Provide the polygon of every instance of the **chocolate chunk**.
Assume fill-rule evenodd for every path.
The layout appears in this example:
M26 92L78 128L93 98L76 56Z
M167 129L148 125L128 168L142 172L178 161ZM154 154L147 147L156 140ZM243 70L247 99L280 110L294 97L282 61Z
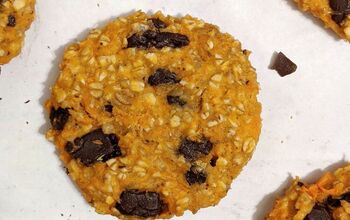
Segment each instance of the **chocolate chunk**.
M159 68L148 78L148 83L152 86L156 86L162 84L174 84L180 82L180 81L177 77L176 73L170 71L166 69Z
M126 190L121 193L119 203L116 204L116 208L124 215L133 215L146 218L150 217L154 217L161 214L166 207L164 203L161 198L160 194L156 192L152 192L135 190Z
M8 21L7 26L11 27L15 27L16 25L16 17L12 15L9 15L8 17Z
M279 74L279 75L283 77L292 73L296 71L297 67L298 66L294 63L281 52L279 52L272 66L272 69L275 69Z
M185 176L188 183L190 185L197 184L195 183L201 184L205 183L207 176L207 175L200 167L192 165L189 171L186 172Z
M342 195L342 200L344 200L348 202L349 204L350 202L350 192L347 193Z
M167 99L168 104L172 105L175 104L181 106L181 107L185 105L186 103L187 102L183 100L179 97L181 96L173 96L169 95L168 94Z
M347 9L350 8L350 0L330 0L329 3L331 8L336 12L343 12Z
M349 192L347 193L346 193L340 196L341 197L335 197L337 198L330 196L328 197L326 201L326 203L329 207L336 208L341 206L341 200L344 200L350 203L350 192Z
M324 206L320 204L316 204L313 208L311 212L303 219L306 220L332 220L331 214L330 213L328 209Z
M52 106L50 113L50 120L52 127L56 130L63 130L64 127L67 122L70 115L68 109L66 108L62 108L60 107L56 109L53 107Z
M113 106L110 104L108 104L104 106L104 110L107 112L112 113L113 111Z
M85 165L88 166L98 161L102 161L104 162L108 160L122 155L120 148L118 145L119 139L115 134L111 134L107 135L103 133L102 129L97 129L81 137L74 140L74 144L70 142L67 143L65 147L66 152L70 154L73 158L78 159Z
M187 36L181 34L166 32L161 32L156 36L155 40L156 42L154 46L159 49L165 47L180 48L188 45L189 44L189 40Z
M146 48L144 49L151 47L151 43L150 42L146 37L141 35L133 34L132 36L127 39L128 43L127 48L135 48L133 47L140 48Z
M127 39L128 43L127 48L142 48L146 49L151 47L155 47L158 49L165 47L180 48L188 45L189 44L189 40L187 36L180 34L168 32L163 32L148 30L141 34L142 35L137 34L133 34L132 36Z
M213 167L217 166L216 165L216 161L217 163L218 157L217 156L213 156L211 160L210 161L210 165Z
M350 0L330 0L330 7L331 7L333 11L332 16L332 20L336 22L337 24L341 24L342 22L346 17L346 15L350 14Z
M112 145L114 150L113 151L113 152L102 157L102 161L105 162L109 160L110 159L121 156L122 154L120 148L118 144L119 142L119 138L114 134L110 134L109 133L108 138L110 141Z
M299 182L296 184L300 187L304 186L304 183L303 183L299 181Z
M167 27L166 23L161 20L158 18L154 18L150 19L152 22L155 28L160 29L165 28Z
M344 13L340 13L334 12L331 17L333 21L337 23L338 24L340 24L345 18L345 17Z
M199 158L201 154L208 155L213 147L213 144L208 140L207 139L203 140L200 142L193 141L186 138L182 141L178 150L179 154L183 155L185 158L186 159L190 161L193 161Z
M329 196L326 201L326 204L330 207L337 208L335 207L340 207L341 205L340 199L334 198L330 196Z

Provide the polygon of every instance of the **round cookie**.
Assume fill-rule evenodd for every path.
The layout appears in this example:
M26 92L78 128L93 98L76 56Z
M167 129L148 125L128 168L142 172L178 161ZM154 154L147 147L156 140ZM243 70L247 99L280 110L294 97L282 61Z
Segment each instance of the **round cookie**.
M309 12L314 16L322 20L327 28L329 28L332 30L342 38L350 41L350 0L294 0L298 6L301 10Z
M93 30L86 39L67 48L60 66L60 75L52 89L52 96L45 106L50 113L51 127L46 136L55 142L61 158L68 170L70 176L80 189L87 201L93 205L98 213L115 215L121 218L169 218L174 215L181 216L187 209L195 213L201 208L217 204L226 194L233 180L252 156L261 130L260 105L257 101L258 87L255 71L248 60L249 52L241 49L240 43L227 34L220 33L217 27L187 15L181 18L165 16L159 12L153 15L148 15L142 12L137 12L127 17L119 18L111 22L104 28Z
M24 40L25 35L25 31L29 28L33 20L34 20L35 0L0 0L0 65L8 63L11 59L15 57L20 53Z
M285 195L277 200L271 213L267 216L266 220L285 220L289 219L298 220L343 220L350 219L350 165L335 171L334 173L325 173L316 183L311 185L300 182L298 178L294 180L291 187L287 191Z

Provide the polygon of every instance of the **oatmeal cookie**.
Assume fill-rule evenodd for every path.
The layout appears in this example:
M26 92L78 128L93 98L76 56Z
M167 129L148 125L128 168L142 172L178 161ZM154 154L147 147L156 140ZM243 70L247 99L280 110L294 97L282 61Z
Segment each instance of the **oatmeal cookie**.
M349 41L350 41L350 0L294 0L302 11L307 11L311 13L316 17L322 20L327 28L331 29L341 37Z
M52 96L45 106L50 113L51 127L46 136L54 142L64 164L67 168L70 176L80 189L87 201L93 205L98 213L109 214L125 219L144 218L169 218L174 215L181 216L187 209L195 213L201 208L217 204L226 194L233 180L252 156L261 130L260 105L257 100L258 88L255 71L248 60L249 52L241 49L240 43L228 34L220 33L217 27L187 15L181 18L165 16L159 12L153 15L148 15L142 12L136 12L129 16L116 19L101 29L92 30L86 39L67 48L60 66L60 75L52 89Z
M294 180L291 186L283 197L277 200L272 211L266 219L269 220L285 220L289 219L298 220L346 220L350 219L350 165L335 171L334 173L327 172L314 184L307 184L300 182L298 178Z
M35 0L0 0L0 65L8 63L11 59L15 57L20 53L24 40L25 35L25 31L29 28L34 18Z

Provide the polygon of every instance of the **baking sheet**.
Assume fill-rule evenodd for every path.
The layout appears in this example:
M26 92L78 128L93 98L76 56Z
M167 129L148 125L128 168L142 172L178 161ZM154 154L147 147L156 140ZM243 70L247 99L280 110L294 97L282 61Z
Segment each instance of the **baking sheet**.
M256 67L261 89L259 98L263 106L263 128L259 144L252 160L233 184L227 196L215 207L200 210L195 216L188 213L180 219L261 219L270 208L275 197L280 194L292 176L299 175L311 181L320 176L321 169L331 170L344 164L350 157L350 44L340 41L330 32L324 30L316 20L296 10L291 0L154 0L38 0L37 9L37 17L31 28L27 33L26 42L22 54L8 65L3 66L0 78L0 155L0 220L107 220L115 218L96 214L83 198L65 173L55 151L53 144L46 141L44 135L47 125L42 106L48 95L48 89L57 77L57 69L64 49L69 43L85 37L89 28L100 26L118 16L127 14L139 9L149 12L160 10L167 14L176 15L190 14L220 26L222 31L230 33L242 42L243 47L253 51L251 62ZM273 51L282 51L299 65L295 74L282 78L268 68Z

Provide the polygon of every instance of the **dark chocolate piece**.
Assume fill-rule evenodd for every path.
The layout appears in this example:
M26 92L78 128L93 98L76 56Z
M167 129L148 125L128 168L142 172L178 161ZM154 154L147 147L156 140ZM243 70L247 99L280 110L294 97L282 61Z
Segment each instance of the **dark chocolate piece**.
M332 216L328 209L324 206L320 204L316 204L313 208L311 212L303 219L306 220L332 220Z
M134 34L127 39L128 43L127 48L141 48L146 49L151 47L155 47L158 49L165 47L180 48L188 45L189 44L189 40L187 36L180 34L168 32L162 32L156 31L148 30L141 34Z
M154 18L150 19L152 22L155 28L160 29L165 28L167 27L166 23L161 20L158 18Z
M152 86L156 86L162 84L172 84L179 83L180 81L177 77L176 73L170 71L166 69L158 68L148 79L148 83Z
M12 15L9 15L8 17L8 21L7 26L11 27L15 27L16 25L16 17Z
M216 161L217 163L218 157L217 156L213 156L211 160L210 161L210 165L213 167L217 166L216 165Z
M187 36L181 34L166 32L160 32L160 33L156 35L155 42L157 42L153 45L157 48L160 49L164 47L179 48L186 46L189 44L189 40Z
M197 159L202 155L200 154L207 155L208 155L213 147L213 145L210 141L206 139L201 141L202 142L193 141L186 138L182 141L178 150L179 154L183 155L185 158L186 159L190 161L193 161Z
M70 115L68 110L67 108L63 108L59 107L56 109L53 107L52 106L50 113L50 120L52 127L56 130L63 130L64 127L68 120Z
M113 106L110 104L108 104L104 106L104 110L107 112L112 113L113 111Z
M66 152L70 154L73 158L78 159L85 165L88 166L94 164L95 162L102 161L104 162L108 160L122 155L118 142L119 142L118 137L114 134L110 134L108 135L103 133L102 129L97 129L81 137L74 140L74 144L70 142L67 143L65 147Z
M126 190L121 193L119 203L116 204L116 208L124 215L133 215L146 218L150 217L154 217L161 214L165 208L164 202L162 200L160 194L156 192L152 192L135 190Z
M207 175L205 171L203 171L200 167L193 165L192 165L189 171L186 172L185 177L189 185L197 184L201 184L205 183L206 179L207 179Z
M276 70L279 74L279 75L283 77L292 73L296 71L297 67L298 66L294 63L287 57L281 52L279 52L272 66L272 69Z
M329 196L326 201L326 204L330 207L336 208L341 206L341 204L340 199L334 198L331 197L333 196Z
M186 103L187 102L183 100L179 97L181 96L173 96L169 95L168 94L167 99L168 104L172 105L175 104L181 106L181 107L185 105Z
M350 8L350 0L331 0L329 1L330 7L331 7L333 11L338 12L343 12L347 9Z
M330 0L329 3L329 4L333 11L332 16L332 20L336 22L337 24L341 24L348 14L350 14L350 0Z

